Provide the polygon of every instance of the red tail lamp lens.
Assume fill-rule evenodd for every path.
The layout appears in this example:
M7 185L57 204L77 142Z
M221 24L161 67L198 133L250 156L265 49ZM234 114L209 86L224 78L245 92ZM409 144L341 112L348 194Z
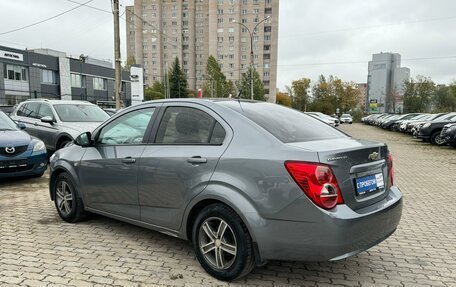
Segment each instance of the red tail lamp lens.
M343 204L343 199L338 184L330 167L322 164L301 162L288 161L284 163L287 170L298 185L307 196L318 206L325 209L330 209L336 206L336 204Z

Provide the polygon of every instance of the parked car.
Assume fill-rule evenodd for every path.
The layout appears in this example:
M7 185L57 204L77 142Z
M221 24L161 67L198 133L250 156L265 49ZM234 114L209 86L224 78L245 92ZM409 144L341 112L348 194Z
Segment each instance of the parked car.
M279 105L262 102L228 99L169 99L142 103L123 110L91 132L83 133L75 139L75 145L59 150L51 157L50 194L60 218L68 222L76 222L83 219L87 211L100 214L192 241L197 259L209 274L220 280L233 280L249 273L255 266L264 264L269 260L305 260L314 261L343 259L368 249L390 236L398 226L402 209L402 194L394 184L392 156L385 144L353 138L309 115Z
M445 142L449 144L451 146L456 148L456 123L451 123L453 124L449 124L445 125L441 132L441 136L440 137L445 140Z
M337 127L339 124L339 120L329 116L320 112L306 112L306 114L307 114L332 126L333 126Z
M47 155L44 143L40 140L29 135L21 130L25 126L22 124L17 124L10 119L4 112L0 111L0 178L5 178L21 176L34 176L39 177L43 175L47 167Z
M353 120L350 114L342 114L340 118L340 122L341 124L343 123L347 123L352 124Z
M395 115L387 118L381 122L381 127L388 130L393 130L395 129L395 125L398 121L411 119L412 118L418 115L420 115L416 113L411 113L409 114Z
M418 129L416 133L416 137L428 141L432 144L439 145L445 145L445 139L441 137L441 132L444 126L447 124L456 122L456 113L451 113L442 118L438 120L426 122Z
M106 108L102 110L105 112L111 117L117 113L117 110L113 108Z
M81 133L87 131L92 131L102 122L109 118L109 115L96 105L82 101L39 100L28 100L19 104L10 117L17 122L25 124L27 132L31 135L43 140L48 150L53 151L57 150L65 146Z

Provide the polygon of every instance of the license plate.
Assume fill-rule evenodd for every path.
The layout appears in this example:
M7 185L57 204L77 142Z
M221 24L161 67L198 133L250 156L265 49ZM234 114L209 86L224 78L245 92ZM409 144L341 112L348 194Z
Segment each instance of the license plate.
M383 175L382 173L378 173L378 174L362 177L355 180L356 184L356 190L358 195L362 195L373 192L380 188L384 187Z

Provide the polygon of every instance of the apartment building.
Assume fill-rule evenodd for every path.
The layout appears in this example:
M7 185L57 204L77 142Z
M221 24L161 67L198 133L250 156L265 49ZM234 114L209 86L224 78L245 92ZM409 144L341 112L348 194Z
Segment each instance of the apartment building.
M251 42L254 58L254 65L263 81L265 88L265 95L270 102L275 102L277 67L278 29L279 0L135 0L134 5L127 7L126 13L127 57L135 57L136 63L144 67L145 84L152 85L154 81L165 81L166 72L176 57L180 60L182 67L188 78L189 88L195 90L202 88L207 59L211 54L219 61L222 71L229 80L237 81L241 79L243 73L247 72L250 62ZM259 24L252 35L248 32ZM268 17L263 23L259 22Z

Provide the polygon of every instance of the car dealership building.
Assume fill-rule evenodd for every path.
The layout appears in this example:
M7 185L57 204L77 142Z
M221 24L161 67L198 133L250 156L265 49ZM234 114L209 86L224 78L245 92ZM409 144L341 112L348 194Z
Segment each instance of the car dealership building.
M110 62L95 59L82 55L77 58L71 57L62 52L46 49L23 50L0 46L0 105L14 105L27 99L40 98L70 100L86 100L107 107L111 106L115 101L115 71ZM130 73L122 71L122 101L124 106L129 106L131 102L131 84Z

